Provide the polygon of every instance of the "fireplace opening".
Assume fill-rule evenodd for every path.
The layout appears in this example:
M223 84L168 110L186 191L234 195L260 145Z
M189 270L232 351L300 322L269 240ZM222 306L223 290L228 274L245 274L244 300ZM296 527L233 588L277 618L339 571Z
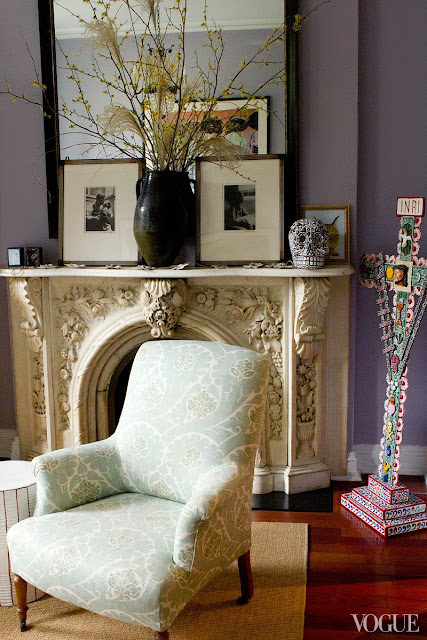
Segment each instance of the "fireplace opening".
M139 347L136 347L127 354L120 362L117 366L111 378L108 391L108 431L110 436L115 432L121 413L123 406L132 364Z

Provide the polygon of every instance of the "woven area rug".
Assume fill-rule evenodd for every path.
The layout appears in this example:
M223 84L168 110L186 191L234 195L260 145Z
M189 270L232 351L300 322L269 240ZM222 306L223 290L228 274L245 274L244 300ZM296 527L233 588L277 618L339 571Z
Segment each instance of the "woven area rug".
M302 640L303 636L308 540L308 524L271 523L253 523L251 556L254 581L254 598L245 606L236 605L236 598L241 594L237 564L235 563L197 594L178 617L169 630L171 640L264 640L268 637L285 640ZM20 632L15 607L0 607L0 637L9 640L153 640L154 633L145 627L129 625L91 613L46 595L42 599L28 605L27 631L24 635Z

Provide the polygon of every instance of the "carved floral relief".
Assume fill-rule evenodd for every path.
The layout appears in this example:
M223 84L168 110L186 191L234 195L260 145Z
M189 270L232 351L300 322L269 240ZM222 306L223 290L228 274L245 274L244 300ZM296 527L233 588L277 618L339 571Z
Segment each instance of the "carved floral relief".
M326 278L296 278L294 282L295 302L295 312L294 335L296 351L299 356L297 363L297 372L296 399L297 403L296 432L298 443L296 451L297 459L314 457L316 453L313 447L313 443L316 432L316 419L317 357L319 346L325 337L323 323L329 299L330 289L330 280Z
M60 297L55 299L55 307L57 311L57 324L62 336L61 358L59 368L59 377L57 397L58 405L59 426L61 430L69 429L69 413L70 409L69 394L69 386L72 378L74 366L78 359L81 346L84 339L88 333L93 322L104 318L113 310L130 308L136 304L139 299L138 293L135 287L126 286L117 288L109 286L104 288L100 287L93 289L83 286L72 286Z
M249 288L237 287L229 288L209 287L207 288L197 288L196 299L198 306L209 312L224 314L229 325L240 324L245 325L242 330L243 334L247 336L248 342L256 351L269 353L271 359L268 394L269 406L270 438L279 438L282 430L283 380L283 362L281 341L283 329L283 318L280 304L270 301L267 289L253 287Z

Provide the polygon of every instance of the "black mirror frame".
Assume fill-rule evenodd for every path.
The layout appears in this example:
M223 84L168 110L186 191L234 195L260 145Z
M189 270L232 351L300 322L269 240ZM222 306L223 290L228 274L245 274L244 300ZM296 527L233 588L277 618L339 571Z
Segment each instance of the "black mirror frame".
M56 62L54 11L54 0L38 0L42 82L47 88L43 96L44 109L47 115L44 120L45 148L49 238L58 238L59 203L59 171L60 153ZM298 0L285 0L285 18L288 25L285 42L286 70L287 79L285 100L286 108L285 134L286 144L286 199L285 204L288 214L286 218L289 225L299 217L298 171L298 34L292 28L294 17L298 10Z

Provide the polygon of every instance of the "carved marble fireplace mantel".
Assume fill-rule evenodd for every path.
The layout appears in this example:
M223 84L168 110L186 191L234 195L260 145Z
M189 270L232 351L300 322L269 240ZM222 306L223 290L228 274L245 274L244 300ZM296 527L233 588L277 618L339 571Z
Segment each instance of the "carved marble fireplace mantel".
M267 493L273 490L294 493L328 486L331 474L344 475L346 466L349 329L349 281L353 269L349 266L334 266L315 271L270 268L250 269L239 267L221 269L207 268L141 270L137 268L68 268L0 270L0 275L9 277L9 285L18 430L22 456L28 459L51 450L108 437L108 389L116 367L143 341L172 338L212 340L245 346L270 355L270 372L267 415L256 462L255 493Z

